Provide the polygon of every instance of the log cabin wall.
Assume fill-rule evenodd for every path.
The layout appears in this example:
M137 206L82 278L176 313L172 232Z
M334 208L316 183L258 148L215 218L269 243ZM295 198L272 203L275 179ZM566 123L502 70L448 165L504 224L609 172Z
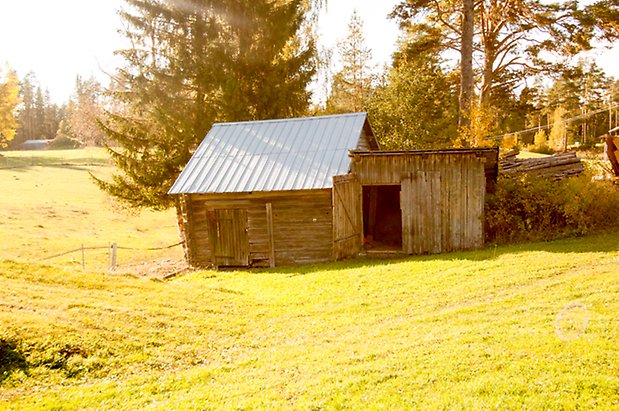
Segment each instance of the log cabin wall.
M485 194L487 187L485 168L485 156L477 154L473 151L446 151L410 152L353 153L351 168L362 186L378 186L401 185L402 237L403 251L409 254L437 253L478 248L483 245L483 217Z
M184 254L186 260L190 266L194 266L194 259L193 248L191 242L191 226L188 221L192 221L191 210L188 206L190 200L188 195L181 195L176 207L177 224Z
M248 266L269 266L328 261L333 258L332 189L326 189L293 191L213 194L193 194L187 196L186 215L184 219L186 226L185 230L191 263L196 266L223 265L236 265L224 263L215 256L218 247L213 244L212 238L216 238L217 230L213 228L213 219L223 214L223 210L246 210L242 212L226 213L231 218L246 218L246 238L248 242ZM237 227L245 222L241 222L232 226Z

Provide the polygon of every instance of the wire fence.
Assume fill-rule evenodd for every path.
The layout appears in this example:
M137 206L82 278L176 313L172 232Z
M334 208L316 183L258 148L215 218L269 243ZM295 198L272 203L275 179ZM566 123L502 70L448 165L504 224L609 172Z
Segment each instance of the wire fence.
M91 224L91 220L85 216L99 212L102 207L99 203L90 202L90 197L86 205L68 204L63 212L56 211L55 206L46 207L46 212L40 216L50 223L35 226L43 232L49 231L50 235L36 233L36 238L24 239L24 249L16 246L5 248L0 257L41 263L57 267L68 267L96 272L113 271L130 274L149 275L150 269L158 275L178 269L186 264L179 247L181 243L170 244L178 238L167 227L157 226L150 226L151 220L139 223L140 227L148 224L148 230L152 230L152 239L134 238L125 231L133 228L124 223L116 223L118 216L114 213L100 215L106 225L109 220L110 225L105 227L105 231L111 234L103 237L63 235L57 238L53 233L59 229L64 231L65 223L64 218L70 216L71 222L75 221L76 213L80 218L84 216L80 223ZM32 167L43 167L66 168L72 171L71 178L83 178L83 175L77 176L72 173L77 170L91 172L97 167L105 167L110 166L109 156L104 149L94 148L72 150L60 150L0 151L0 172L9 172L3 175L7 180L12 179L10 170L27 170ZM34 187L26 186L24 197L38 199L49 195L48 191L65 189L37 181ZM83 199L85 194L78 187L75 191L71 186L70 197ZM53 174L49 181L59 181L70 176ZM22 184L21 178L15 178L15 194ZM21 227L26 237L32 233L27 232L28 228ZM9 192L8 196L13 201L16 197ZM15 220L29 217L20 215ZM105 198L105 208L110 205ZM39 203L32 201L32 207ZM136 220L129 224L138 224ZM108 239L115 241L108 243ZM64 190L61 195L67 194ZM158 216L155 221L160 221Z
M579 115L557 121L547 124L521 130L513 132L507 133L501 135L489 136L484 139L489 140L500 140L506 137L516 135L536 132L542 130L548 130L552 128L556 125L563 124L568 124L576 121L585 119L601 113L607 111L619 109L619 103L612 103L610 106L600 109L592 111ZM608 125L610 130L612 128L611 124Z
M107 254L107 271L115 271L118 267L118 250L150 252L151 251L162 251L171 249L182 245L181 242L174 244L161 247L138 248L134 247L118 246L116 242L111 242L106 246L85 246L83 243L81 247L44 257L37 260L39 262L49 261L61 257L78 253L80 257L81 266L84 271L86 267L86 251L101 250L106 250Z

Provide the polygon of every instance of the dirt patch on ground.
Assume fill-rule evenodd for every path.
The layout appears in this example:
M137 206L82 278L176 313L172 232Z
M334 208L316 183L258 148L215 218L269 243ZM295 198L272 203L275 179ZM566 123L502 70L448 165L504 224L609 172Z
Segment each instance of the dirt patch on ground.
M121 266L117 267L114 273L119 274L131 275L156 279L166 279L193 271L183 259L164 259L164 260L152 261L129 264L124 264Z

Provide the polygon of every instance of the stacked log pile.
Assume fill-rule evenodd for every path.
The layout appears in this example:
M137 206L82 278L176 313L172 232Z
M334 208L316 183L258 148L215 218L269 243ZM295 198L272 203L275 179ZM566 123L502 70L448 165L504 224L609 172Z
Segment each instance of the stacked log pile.
M579 175L584 172L584 165L574 152L557 153L551 156L540 158L517 158L518 151L513 150L504 154L499 162L499 166L500 174L507 176L514 176L525 173L558 180Z

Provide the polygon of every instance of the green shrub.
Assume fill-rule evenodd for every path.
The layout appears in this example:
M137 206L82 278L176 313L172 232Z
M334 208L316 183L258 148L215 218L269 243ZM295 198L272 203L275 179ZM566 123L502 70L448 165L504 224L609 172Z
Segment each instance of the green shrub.
M571 235L583 235L590 232L610 228L619 228L619 187L607 182L592 182L589 177L585 176L555 182L550 180L532 176L526 176L520 179L512 178L500 178L497 184L496 192L488 197L486 204L486 238L488 242L505 243L524 241L545 241Z
M82 147L82 143L77 140L67 137L63 136L59 136L54 139L50 145L50 149L58 150L71 149L76 149Z
M537 147L548 146L548 137L545 131L546 130L538 130L534 136L534 140L533 143L534 147Z

